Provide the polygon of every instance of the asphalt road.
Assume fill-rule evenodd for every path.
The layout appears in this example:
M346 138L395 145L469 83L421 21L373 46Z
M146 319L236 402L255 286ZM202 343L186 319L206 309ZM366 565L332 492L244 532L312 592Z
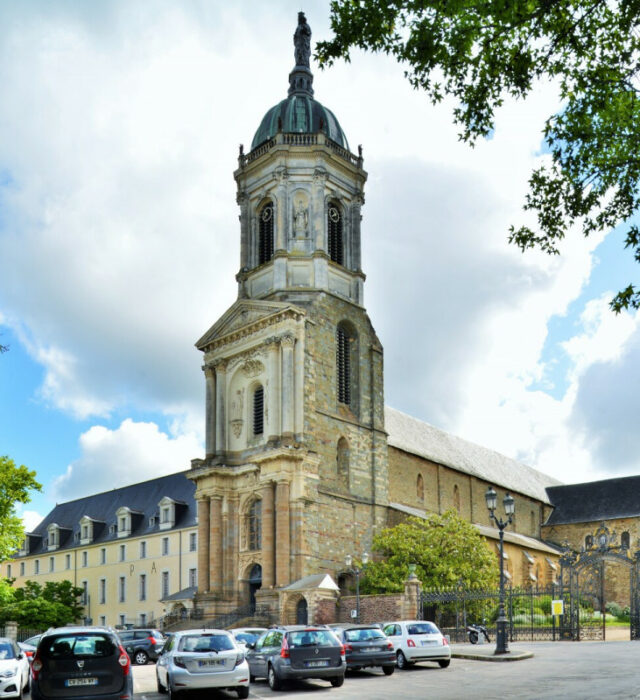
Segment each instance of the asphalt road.
M252 683L250 697L266 699L274 696L293 700L305 699L348 700L419 700L424 698L481 700L499 698L537 699L560 698L564 700L602 700L606 698L640 698L640 642L565 642L517 643L511 645L514 650L531 650L535 655L528 660L494 663L453 658L447 670L427 663L417 665L406 671L398 671L388 677L377 671L348 674L344 686L335 690L328 682L312 681L291 684L285 691L271 692L265 680ZM166 696L156 693L155 665L134 667L134 687L136 700L166 700ZM237 697L236 693L208 690L205 694L191 695L191 700L220 700Z

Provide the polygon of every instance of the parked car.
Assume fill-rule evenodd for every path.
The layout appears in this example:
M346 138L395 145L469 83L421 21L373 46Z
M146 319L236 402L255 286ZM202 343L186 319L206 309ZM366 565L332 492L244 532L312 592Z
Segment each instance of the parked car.
M117 633L121 640L125 649L129 655L134 664L145 665L149 660L156 661L163 648L165 641L165 637L159 630L150 628L138 629L119 630Z
M254 643L248 644L247 659L252 680L258 677L267 678L271 690L279 690L285 681L295 679L321 678L330 681L333 687L339 687L343 685L346 670L345 649L336 636L329 628L323 627L297 626L282 626L268 630Z
M20 648L16 642L6 637L0 637L0 697L5 698L22 698L22 693L29 689L30 673L30 668L27 656Z
M229 630L229 631L237 642L244 645L246 647L247 644L255 642L261 635L267 631L267 628L254 627L249 628L234 628Z
M247 698L249 694L249 668L245 659L244 648L237 644L231 634L227 630L210 629L177 631L169 636L156 665L157 690L161 693L169 692L169 699L173 700L184 691L217 688L222 688L236 691L239 698Z
M76 626L51 629L43 634L32 662L31 700L89 700L94 697L100 700L131 700L133 696L133 685L130 659L115 632L109 628L88 626Z
M451 651L447 641L438 628L433 622L425 621L399 621L385 624L383 632L389 637L395 649L397 666L402 669L419 661L436 661L442 669L450 666Z
M386 636L377 624L349 624L330 627L345 647L347 670L357 670L369 667L381 667L385 675L390 675L394 672L396 664L396 655L393 644Z

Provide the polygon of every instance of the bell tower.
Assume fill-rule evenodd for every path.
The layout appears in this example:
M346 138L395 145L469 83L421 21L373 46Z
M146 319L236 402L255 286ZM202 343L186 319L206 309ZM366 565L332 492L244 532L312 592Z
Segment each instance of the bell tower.
M240 268L237 276L238 300L195 344L204 354L206 397L206 456L193 461L191 477L196 481L200 518L198 590L218 610L258 598L274 606L287 585L310 574L339 572L346 550L368 549L374 530L385 525L387 494L387 457L384 418L382 348L363 306L364 275L361 269L361 210L366 179L361 149L354 155L335 115L314 98L309 25L301 12L294 36L295 65L289 76L288 96L265 113L247 154L241 145L235 177L240 215Z

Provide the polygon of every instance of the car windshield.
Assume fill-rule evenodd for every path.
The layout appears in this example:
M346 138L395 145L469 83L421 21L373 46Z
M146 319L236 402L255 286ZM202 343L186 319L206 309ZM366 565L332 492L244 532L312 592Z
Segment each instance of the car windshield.
M201 634L197 635L188 635L181 638L179 645L179 650L186 652L217 652L230 650L234 650L234 645L230 637L225 634Z
M258 639L262 632L254 632L244 631L246 632L236 633L235 638L239 641L246 644L254 643Z
M0 659L4 660L9 659L15 659L15 653L12 645L8 643L2 642L0 644Z
M48 658L56 659L81 656L86 658L97 657L108 657L115 653L116 648L112 640L105 635L99 634L83 634L79 635L63 635L46 638L41 645L40 653Z
M385 637L379 628L362 628L360 629L351 629L345 630L345 640L349 642L358 642L384 639Z
M408 625L407 629L408 633L412 635L429 634L439 634L439 629L432 623L426 622L419 623Z
M327 630L302 630L289 633L289 647L322 645L327 646L337 646L341 643L337 639L334 634Z

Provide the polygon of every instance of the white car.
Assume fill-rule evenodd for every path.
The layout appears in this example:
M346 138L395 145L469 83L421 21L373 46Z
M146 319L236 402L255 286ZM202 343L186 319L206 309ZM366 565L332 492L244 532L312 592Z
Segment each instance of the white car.
M393 644L398 668L403 669L412 664L419 661L433 661L438 663L442 669L449 666L451 657L451 649L446 639L434 623L427 621L398 621L384 624L383 631Z
M255 643L258 639L268 629L259 627L247 627L245 628L235 628L228 630L233 636L236 641L246 647L250 643Z
M21 698L23 694L29 687L30 671L30 665L26 654L19 647L16 642L8 638L0 638L0 698Z
M244 646L238 645L228 631L216 629L191 629L170 634L156 663L157 688L159 693L168 692L170 700L174 700L185 691L224 688L235 691L239 698L248 698L250 677L248 664L245 659Z

